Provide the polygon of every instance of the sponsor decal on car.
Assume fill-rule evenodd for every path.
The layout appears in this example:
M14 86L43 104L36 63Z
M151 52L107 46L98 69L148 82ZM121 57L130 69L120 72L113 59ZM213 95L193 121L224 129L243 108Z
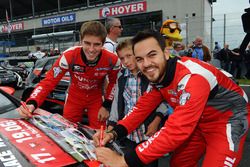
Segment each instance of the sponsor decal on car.
M73 164L76 162L73 158L62 150L57 144L38 129L28 122L24 120L6 119L0 118L0 129L1 135L7 138L9 142L17 148L29 161L32 164L39 167L42 166L63 166ZM5 155L10 153L9 151L4 153ZM26 165L21 165L24 166Z
M15 149L15 148L10 145L9 145L8 141L4 140L0 133L0 166L5 166L3 167L11 166L15 166L20 167L25 164L27 166L32 166L19 154L18 156L18 152Z

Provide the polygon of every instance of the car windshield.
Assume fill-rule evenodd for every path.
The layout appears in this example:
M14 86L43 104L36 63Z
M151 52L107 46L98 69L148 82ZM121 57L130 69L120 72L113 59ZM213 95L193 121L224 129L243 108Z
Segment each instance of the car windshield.
M11 101L2 94L0 94L0 100L1 98L0 103L0 109L6 108L8 106L13 105Z
M0 115L1 113L0 117L3 118L16 118L20 117L20 116L16 110L17 107L16 106L13 102L1 93L0 94Z

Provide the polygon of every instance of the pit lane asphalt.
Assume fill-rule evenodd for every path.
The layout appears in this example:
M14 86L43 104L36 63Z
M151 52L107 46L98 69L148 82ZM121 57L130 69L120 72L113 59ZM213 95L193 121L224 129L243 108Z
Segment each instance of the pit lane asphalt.
M250 165L250 157L249 159L250 151L250 132L249 130L244 147L244 149L242 159L240 163L239 167L249 167ZM159 160L159 165L157 166L162 167L169 167L169 157L167 156L165 157L164 157ZM250 86L242 86L242 87L245 91L248 96L249 102L250 100ZM15 97L20 98L22 94L23 90L16 90L15 94L14 95ZM199 166L201 166L200 164Z

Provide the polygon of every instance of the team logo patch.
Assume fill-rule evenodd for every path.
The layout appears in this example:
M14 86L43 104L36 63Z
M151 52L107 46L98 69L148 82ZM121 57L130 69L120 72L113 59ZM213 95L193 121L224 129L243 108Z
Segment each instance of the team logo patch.
M61 62L60 66L66 69L67 69L68 65L62 62Z
M183 89L181 96L180 94L179 104L181 105L185 105L186 103L190 98L190 93L189 93L184 90Z
M170 94L174 96L177 96L177 92L176 91L171 89L172 90L168 90L168 94Z
M55 78L63 71L59 68L61 67L55 67L53 68L54 74L54 78Z
M178 102L176 98L171 97L170 100L172 103L177 103Z
M84 73L85 71L85 66L75 65L74 64L72 71L77 72Z
M96 68L96 71L108 71L112 69L109 67L104 67L102 68Z
M60 60L59 62L59 66L64 69L69 69L69 66L67 61L64 55L63 55Z
M177 88L177 90L178 92L182 90L184 90L184 84L179 84Z

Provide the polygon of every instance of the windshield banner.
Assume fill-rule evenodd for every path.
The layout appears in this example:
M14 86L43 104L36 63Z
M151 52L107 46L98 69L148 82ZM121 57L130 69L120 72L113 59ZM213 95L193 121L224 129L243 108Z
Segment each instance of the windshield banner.
M24 154L31 164L39 167L40 166L46 167L63 166L77 163L70 155L65 152L53 141L42 132L26 120L14 119L6 119L0 118L0 129L1 135L5 138L23 154ZM6 143L2 141L2 137L0 140L0 160L1 158L0 164L6 164L7 160L11 160L10 158L6 158L3 156L7 156L7 154L13 153L12 150L5 148ZM13 158L13 160L8 163L21 163L20 167L21 166L27 166L26 162L22 163L17 156L8 155ZM14 159L14 158L19 159L14 161ZM2 150L3 148L8 150Z

